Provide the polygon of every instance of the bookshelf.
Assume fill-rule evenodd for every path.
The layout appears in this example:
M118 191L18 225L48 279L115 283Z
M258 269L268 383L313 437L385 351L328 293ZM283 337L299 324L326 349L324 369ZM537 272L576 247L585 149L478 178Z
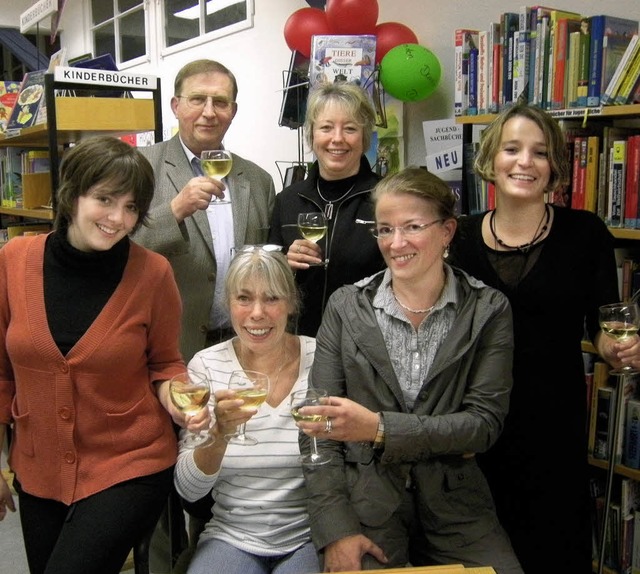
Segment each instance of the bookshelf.
M62 151L71 144L87 137L100 134L118 136L129 134L154 131L155 141L162 141L161 89L158 78L146 76L151 79L151 87L126 87L127 91L133 94L140 92L150 93L152 97L99 97L100 92L113 92L114 85L90 84L90 88L98 97L81 97L62 95L78 90L87 90L88 84L59 79L52 73L46 73L44 91L47 112L47 122L23 129L16 135L0 135L0 147L34 148L49 149L51 170L51 189L55 191L58 186L58 169ZM55 192L53 209L27 209L8 207L0 207L0 213L31 219L46 220L53 220L55 211Z

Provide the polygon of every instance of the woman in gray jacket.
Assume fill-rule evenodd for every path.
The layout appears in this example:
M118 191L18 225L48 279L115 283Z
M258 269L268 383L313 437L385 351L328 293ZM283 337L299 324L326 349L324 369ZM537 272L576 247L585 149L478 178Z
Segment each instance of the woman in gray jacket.
M324 422L301 422L301 452L308 452L310 437L316 435L321 452L331 457L329 464L304 467L309 496L312 538L323 559L325 572L435 564L462 563L468 566L491 565L500 573L522 573L508 538L497 519L490 491L473 453L486 451L500 435L507 410L512 381L512 319L509 303L502 294L444 262L456 228L453 196L445 182L422 169L408 168L379 182L374 192L376 223L372 230L388 269L355 284L340 288L330 297L317 338L317 348L310 379L311 385L329 391L329 404L307 410L325 416Z

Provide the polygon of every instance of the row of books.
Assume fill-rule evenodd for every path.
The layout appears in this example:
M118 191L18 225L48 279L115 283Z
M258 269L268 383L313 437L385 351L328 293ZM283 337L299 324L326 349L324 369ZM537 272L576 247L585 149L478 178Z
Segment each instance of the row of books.
M12 147L0 148L0 206L9 208L24 207L40 207L40 203L48 203L51 194L50 181L50 169L49 152L44 150L31 150ZM25 197L25 186L28 194L37 194L37 198L33 196L33 201L24 202Z
M630 469L640 469L640 375L611 379L609 373L609 366L591 353L583 353L589 417L588 426L588 454L594 459L608 462L613 454L614 464L624 466ZM591 481L593 553L593 559L598 561L602 541L603 561L606 566L620 573L640 572L640 482L626 476L614 482L606 525L604 524L605 494L606 481L603 472L595 472ZM617 442L613 443L615 417L618 392L622 392L621 410L618 417Z
M570 186L566 193L565 203L576 209L585 209L596 213L611 227L640 229L640 129L632 126L614 125L610 122L597 122L586 126L574 120L559 120L565 133L572 170L572 178Z
M609 512L604 539L604 565L622 574L635 574L640 572L640 483L629 478L623 478L609 506ZM605 498L603 481L594 477L591 482L593 549L593 559L598 561L600 543L602 535Z
M455 116L495 113L521 99L549 110L640 102L640 41L632 40L639 32L639 21L606 15L584 16L576 12L537 6L521 6L518 12L505 12L485 30L461 28L455 30Z

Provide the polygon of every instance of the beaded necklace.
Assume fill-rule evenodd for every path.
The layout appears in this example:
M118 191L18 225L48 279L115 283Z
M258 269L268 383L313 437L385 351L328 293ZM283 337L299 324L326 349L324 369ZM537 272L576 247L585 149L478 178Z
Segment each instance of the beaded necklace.
M545 212L542 216L531 241L517 246L512 246L505 243L497 236L495 228L495 210L491 212L489 223L491 233L497 244L507 249L519 251L521 253L526 254L530 249L544 234L547 231L550 219L550 209L548 204L545 204ZM545 220L544 225L542 225L543 220Z

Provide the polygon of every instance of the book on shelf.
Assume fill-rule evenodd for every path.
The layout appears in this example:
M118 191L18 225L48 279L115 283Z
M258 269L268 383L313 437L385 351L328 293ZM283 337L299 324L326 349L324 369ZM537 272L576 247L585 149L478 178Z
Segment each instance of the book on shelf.
M468 87L468 106L467 115L478 115L478 61L479 51L477 47L471 47L469 54L469 64Z
M9 118L18 98L20 87L20 82L12 81L0 81L0 134L5 132Z
M469 106L469 65L470 49L478 47L478 42L479 30L475 29L457 28L454 33L454 108L454 112L455 116L462 116L467 115Z
M629 72L634 60L635 56L640 49L640 35L634 34L626 48L605 90L601 96L601 105L609 105L613 104L625 77Z
M1 203L2 207L16 208L17 199L22 193L22 188L21 149L9 146L0 149L0 181Z
M628 74L623 79L615 99L615 105L624 105L630 103L638 103L633 101L633 93L637 85L640 85L640 51L637 52L631 65Z
M630 574L633 550L633 540L635 523L634 522L634 513L630 512L629 514L622 514L621 534L620 565L620 572L626 574Z
M480 30L478 36L478 53L477 76L477 98L478 114L484 114L489 113L489 68L491 57L489 42L489 30Z
M638 187L640 183L640 135L636 134L628 136L627 143L627 163L625 189L624 227L629 228L638 228L638 201L640 197L638 191Z
M613 387L599 387L597 390L597 400L595 404L596 413L595 436L595 440L593 448L593 457L597 459L608 460L609 454L612 420L613 422L613 407L614 403L613 399L614 391Z
M597 213L598 185L599 156L600 138L598 135L589 135L587 139L587 156L585 186L585 209L593 213Z
M640 574L640 510L634 510L634 524L633 543L633 547L631 567L631 574Z
M570 202L571 208L576 209L585 209L585 204L586 184L587 136L576 136L573 140L573 148L571 153L572 176Z
M20 91L14 107L7 123L6 131L9 133L13 130L18 130L35 125L38 115L39 110L44 101L44 80L45 70L38 70L40 71L27 72L24 77L20 87Z
M600 360L595 360L593 368L593 381L591 397L591 407L589 415L588 453L595 458L607 458L606 453L606 442L608 431L608 417L610 396L613 390L609 384L609 366L604 362ZM604 421L600 414L601 409L606 416ZM603 402L598 401L602 394ZM601 388L606 390L601 392Z
M577 98L576 103L578 108L587 106L590 71L590 46L591 42L590 27L590 23L591 19L587 17L583 17L581 21L580 31L579 54L576 94Z
M603 479L598 476L593 476L589 478L590 501L591 506L590 510L592 541L592 559L597 560L599 556L599 552L601 536L602 520L604 505L605 484Z
M359 85L372 94L374 81L376 40L376 35L313 35L312 40L309 73L310 88L319 83L333 83L337 81L345 81Z
M639 21L607 15L597 15L591 17L590 68L590 73L587 106L594 107L601 105L601 97L606 89L625 50L634 34L638 33Z
M610 152L609 193L608 215L607 222L610 227L622 227L624 218L625 193L626 175L626 148L627 138L614 140Z
M602 126L600 161L598 171L598 188L597 211L598 216L607 221L609 217L610 187L610 183L611 151L615 140L625 139L634 133L634 129L629 127L615 126L604 124Z
M519 20L519 14L514 12L504 12L501 16L501 21L502 57L503 62L502 81L502 93L501 106L507 107L513 103L513 78L514 58L517 50L514 40L514 33L518 30Z
M579 62L580 30L569 33L569 41L566 64L566 107L577 107L577 85Z
M577 15L572 17L562 16L557 19L555 23L554 36L554 56L552 74L552 85L550 101L550 109L563 109L568 107L567 89L568 81L568 55L570 34L573 32L579 32L581 17Z
M500 26L499 22L490 22L488 30L488 45L491 51L491 58L489 64L489 74L488 78L489 86L489 113L497 113L500 109L500 96L502 55L500 30Z
M631 91L631 94L628 99L626 103L631 104L640 104L640 68L637 74L636 82Z
M527 29L514 32L514 43L516 52L514 58L513 70L512 101L516 102L521 95L528 89L528 73L530 49L530 33Z
M636 398L631 398L627 403L625 417L626 421L625 444L623 463L627 467L635 469L640 469L640 399Z

